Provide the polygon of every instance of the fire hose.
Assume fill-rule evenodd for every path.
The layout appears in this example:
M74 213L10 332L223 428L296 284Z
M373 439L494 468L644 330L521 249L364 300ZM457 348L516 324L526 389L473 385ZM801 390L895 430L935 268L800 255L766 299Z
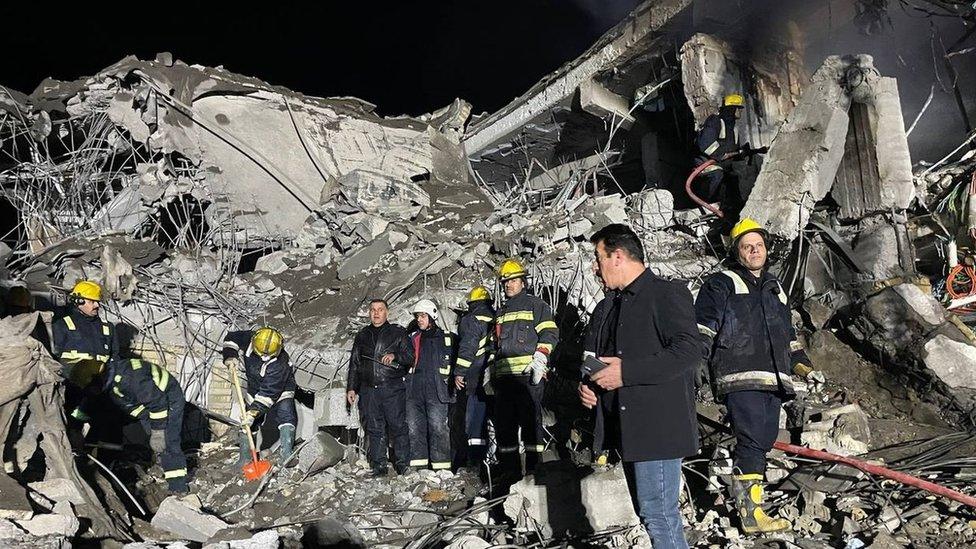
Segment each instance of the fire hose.
M720 218L724 218L724 213L718 208L707 202L694 193L692 186L695 180L703 171L717 163L717 159L709 159L694 169L686 180L685 187L686 193L695 203L717 215ZM725 157L726 160L737 160L748 159L750 166L751 164L755 155L768 153L768 147L751 148L747 142L735 153Z
M775 448L788 453L819 460L845 464L869 474L876 475L944 497L971 507L976 508L976 498L937 484L919 478L911 475L848 457L842 456L819 450L794 445L777 441L773 444Z
M700 206L714 213L720 218L724 218L723 212L718 208L710 204L696 195L692 189L692 185L695 179L707 168L717 163L715 159L709 159L694 169L686 180L685 187L686 192L691 199Z

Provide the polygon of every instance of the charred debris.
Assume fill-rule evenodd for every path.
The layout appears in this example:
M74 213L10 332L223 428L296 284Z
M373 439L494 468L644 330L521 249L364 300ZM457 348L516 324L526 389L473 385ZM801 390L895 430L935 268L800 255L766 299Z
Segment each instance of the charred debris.
M685 194L694 130L731 89L748 97L739 140L770 148L762 161L741 164L736 175L752 187L742 214L762 222L775 237L774 259L811 358L826 373L827 384L808 388L783 414L781 440L891 468L973 497L976 405L976 134L971 126L972 102L973 6L962 2L835 2L829 19L818 2L731 8L720 2L648 0L587 50L495 113L476 115L462 98L430 115L383 117L361 99L312 97L225 70L184 63L164 53L149 61L128 57L90 77L71 82L46 79L29 96L0 86L0 268L5 293L18 286L28 288L38 311L0 319L4 380L0 410L6 474L0 475L0 536L5 547L56 547L99 542L106 546L298 547L302 545L442 547L627 547L645 545L621 471L590 468L589 423L574 396L582 330L602 291L591 273L590 233L611 222L630 223L642 236L650 266L661 276L687 280L692 290L725 259L721 220ZM446 329L453 329L467 288L493 280L492 269L506 256L527 259L535 291L553 306L562 336L547 397L548 463L502 498L485 499L469 475L428 471L393 480L364 478L358 418L344 407L345 362L370 296L389 299L394 321L407 323L407 306L423 294L439 302ZM722 409L702 393L699 410L705 450L685 464L684 516L698 547L955 547L976 544L976 508L843 465L777 452L769 475L778 512L797 526L791 534L759 539L741 535L720 489L732 471ZM65 432L58 362L49 353L51 310L64 304L65 289L80 279L100 280L111 296L105 312L125 335L124 352L160 363L181 381L190 407L183 436L192 446L193 498L166 500L158 473L139 452L124 451L143 434L126 432L119 444L72 449ZM276 470L259 485L244 484L233 466L236 408L218 356L224 332L269 323L285 333L300 387L299 445L292 468ZM885 33L897 11L954 22L959 31L932 41L936 81L898 80L860 50L808 60L830 29L845 27L883 48L897 37ZM908 137L941 100L958 127L936 132L938 158L915 158Z

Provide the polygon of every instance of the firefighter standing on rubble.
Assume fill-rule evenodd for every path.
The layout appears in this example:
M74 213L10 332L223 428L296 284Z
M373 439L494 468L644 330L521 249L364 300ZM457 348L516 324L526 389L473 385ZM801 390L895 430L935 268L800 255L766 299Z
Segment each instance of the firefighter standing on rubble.
M488 421L490 397L486 392L487 364L492 354L493 336L492 332L495 317L490 294L484 286L476 286L468 294L467 300L468 310L459 321L458 332L458 348L455 366L455 385L458 390L465 390L467 397L465 407L465 432L467 439L467 452L468 466L479 468L487 456L488 442L487 425Z
M722 210L728 212L738 212L748 195L747 189L742 189L734 174L727 171L731 166L729 161L740 154L750 154L754 151L746 145L739 146L735 126L744 108L744 97L739 94L730 94L725 96L718 113L707 117L697 135L696 142L698 153L695 159L695 166L699 166L710 160L716 162L703 170L697 179L705 181L703 199L708 202L722 202ZM764 152L765 149L758 149L754 152Z
M130 359L116 358L110 361L107 378L107 385L111 397L122 410L130 416L140 421L150 434L149 445L158 458L170 491L179 494L188 493L186 457L182 449L182 430L185 401L184 393L177 380L163 367L136 358Z
M780 282L767 268L767 233L756 221L746 218L735 225L731 231L730 268L708 278L696 298L696 317L711 375L713 393L718 401L724 403L736 440L733 459L733 478L731 486L744 531L748 533L780 531L792 528L789 520L769 517L763 510L766 455L772 448L778 434L781 403L795 396L791 372L808 379L823 381L822 373L813 370L793 327L787 296Z
M119 348L114 326L98 317L103 294L101 286L95 282L84 280L76 283L69 296L71 307L69 313L54 321L52 325L53 346L54 354L63 366L62 376L69 382L66 388L66 407L71 418L81 422L90 422L93 405L88 397L96 395L102 390L101 383L95 382L103 374L109 361L118 355Z
M370 324L361 329L354 340L347 377L347 402L351 407L358 399L360 414L368 439L368 460L374 477L387 476L388 451L387 436L392 440L395 460L394 467L398 475L409 472L408 458L410 451L409 433L406 421L406 393L405 378L416 357L405 328L388 322L388 303L383 299L372 299L369 306Z
M521 443L524 448L526 473L533 471L544 449L544 431L542 421L542 402L548 362L559 336L551 308L539 298L528 293L526 284L527 272L521 263L513 258L501 263L498 273L506 298L497 313L495 324L497 351L493 369L492 383L496 396L495 421L497 444L497 455L502 474L517 479L522 478L519 450L519 434L521 430Z
M450 405L455 399L450 383L454 351L454 341L452 335L445 332L437 325L438 311L434 302L428 299L420 299L411 310L415 317L416 329L410 332L409 336L415 355L414 365L406 379L407 391L406 413L410 439L410 467L418 468L429 467L434 470L451 469L451 440L449 426Z
M254 331L233 331L228 333L224 340L223 355L225 366L238 369L243 362L247 381L248 404L241 417L242 428L254 430L257 420L271 421L279 430L279 459L283 464L293 451L297 421L297 411L294 399L296 387L294 372L290 364L288 353L284 349L282 334L273 328L266 326ZM242 465L251 459L247 435L242 431L240 441L240 464Z

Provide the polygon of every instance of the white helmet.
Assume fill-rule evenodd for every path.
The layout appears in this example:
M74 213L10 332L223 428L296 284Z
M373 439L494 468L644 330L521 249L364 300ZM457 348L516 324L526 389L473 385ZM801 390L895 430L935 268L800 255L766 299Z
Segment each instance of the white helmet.
M436 321L438 317L438 309L434 302L428 299L420 299L415 305L412 311L413 314L422 313L426 313L431 319Z

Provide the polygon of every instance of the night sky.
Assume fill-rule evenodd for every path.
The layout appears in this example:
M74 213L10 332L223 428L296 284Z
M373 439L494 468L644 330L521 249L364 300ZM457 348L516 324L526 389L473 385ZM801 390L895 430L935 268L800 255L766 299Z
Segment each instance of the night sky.
M475 112L492 112L520 94L545 75L581 53L639 3L635 0L494 0L490 2L457 1L392 3L388 7L375 2L320 2L300 9L263 1L258 8L239 2L240 9L179 8L169 4L155 4L157 13L140 15L95 3L78 2L67 8L50 6L50 12L36 10L36 3L0 8L0 16L5 22L0 59L0 83L29 94L46 76L67 80L88 76L130 54L149 60L159 51L169 51L186 63L218 66L314 96L355 96L376 104L381 115L419 114L440 108L459 96L473 103Z

